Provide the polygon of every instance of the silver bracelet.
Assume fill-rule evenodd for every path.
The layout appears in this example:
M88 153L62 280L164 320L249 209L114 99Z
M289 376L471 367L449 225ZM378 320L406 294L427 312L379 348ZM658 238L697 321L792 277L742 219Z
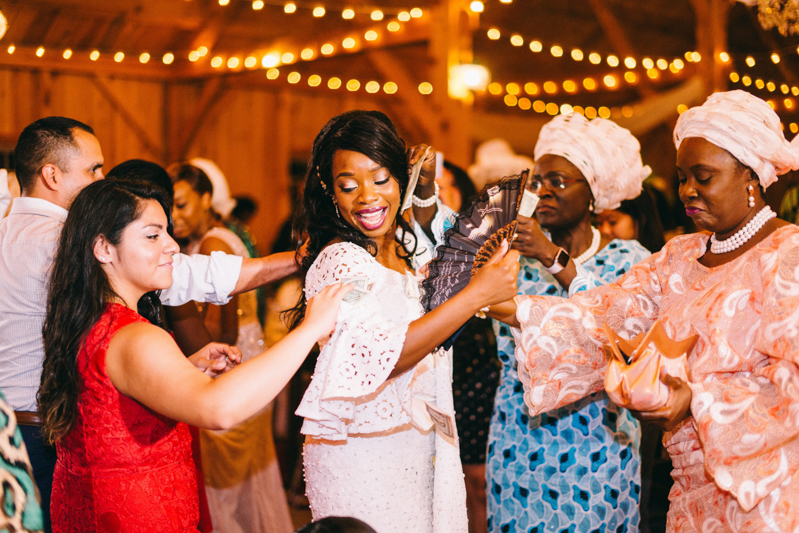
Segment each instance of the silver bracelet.
M440 189L438 183L434 181L435 189L434 194L430 197L426 199L422 199L418 198L415 194L412 197L412 204L417 207L424 208L433 206L436 202L438 198Z

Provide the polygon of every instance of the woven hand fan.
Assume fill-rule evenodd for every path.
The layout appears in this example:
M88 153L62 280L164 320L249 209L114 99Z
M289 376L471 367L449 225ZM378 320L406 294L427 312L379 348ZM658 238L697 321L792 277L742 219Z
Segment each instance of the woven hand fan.
M501 244L504 239L512 240L517 224L517 217L529 170L525 170L521 174L504 178L499 183L485 188L477 198L469 207L455 215L454 225L444 234L444 244L438 247L436 259L428 263L429 274L422 284L424 291L422 303L427 311L434 309L463 289L477 270L488 261ZM457 335L457 332L443 346L448 347Z

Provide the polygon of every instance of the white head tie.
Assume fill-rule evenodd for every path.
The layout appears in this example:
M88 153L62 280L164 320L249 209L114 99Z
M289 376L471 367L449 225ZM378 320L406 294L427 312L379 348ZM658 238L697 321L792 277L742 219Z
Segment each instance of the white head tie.
M529 157L522 155L517 155L507 141L498 138L486 141L479 145L475 154L475 163L468 167L468 174L478 191L482 189L485 185L499 181L503 177L518 174L522 171L533 167L533 162Z
M595 211L618 208L621 201L635 198L641 193L643 180L651 174L651 167L643 165L640 154L640 145L637 139L626 129L609 120L598 118L589 121L582 115L576 113L571 115L559 115L543 126L534 150L534 156L536 160L546 154L562 156L579 169L588 183L594 198Z
M191 158L188 163L204 171L213 185L212 204L212 208L216 212L224 219L228 217L233 209L236 205L236 200L232 199L227 181L222 171L213 161L202 158Z
M674 132L675 146L679 149L681 143L685 138L700 137L725 150L743 164L751 168L757 175L762 186L766 188L777 180L777 176L799 168L799 147L794 143L790 143L785 139L778 116L765 101L745 91L736 90L711 94L703 105L689 109L679 116Z

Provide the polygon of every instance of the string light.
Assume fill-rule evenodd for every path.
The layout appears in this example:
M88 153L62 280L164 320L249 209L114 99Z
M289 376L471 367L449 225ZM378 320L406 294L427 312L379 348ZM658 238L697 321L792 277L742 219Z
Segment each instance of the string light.
M246 58L244 62L244 66L247 68L253 68L257 66L257 60L254 56L250 56Z
M403 11L399 13L397 17L399 21L404 22L410 21L411 17L410 13L406 11Z
M200 57L205 57L208 53L209 49L205 46L200 46L197 50L198 53Z
M721 52L719 55L720 58L722 62L726 63L729 62L730 58L729 54L725 52Z
M668 61L665 61L667 60L661 58L657 60L656 65L658 69L662 70L666 70L668 67Z
M297 8L296 4L293 3L293 2L289 2L284 5L284 13L289 14L295 13Z
M294 62L295 61L295 57L293 53L287 52L281 55L281 62L284 64L290 64Z
M389 81L390 82L386 82L383 86L383 91L387 94L394 94L397 92L398 88L397 84L393 82Z
M389 31L394 32L398 31L401 27L399 23L396 21L392 21L388 23L387 28Z
M335 90L341 87L341 83L342 83L340 79L336 77L332 77L328 82L328 88Z
M629 69L634 69L636 65L636 61L635 59L631 57L627 57L624 61L625 66Z
M587 90L592 91L596 89L597 87L595 80L591 78L585 78L583 81L583 85Z
M233 69L238 67L240 63L240 59L236 57L232 57L228 59L227 64L228 68Z
M418 8L414 8L410 10L410 14L412 18L420 18L424 15L422 9ZM432 87L431 85L430 90L432 93Z
M609 55L606 59L608 65L612 67L617 67L619 64L619 59L617 56L613 55Z
M617 82L616 78L612 75L606 75L603 79L604 84L609 88L613 88L617 86Z
M200 57L200 55L198 51L193 51L189 53L188 58L191 62L193 62L197 61Z
M124 59L125 55L124 53L120 51L115 54L113 58L115 62L122 62Z
M555 45L550 48L550 52L552 56L557 57L561 57L563 54L563 50L560 46L556 45Z
M519 97L518 104L519 108L523 110L529 110L531 107L531 102L528 98L524 97L520 98Z
M647 57L642 60L642 65L645 69L649 70L654 68L655 64L653 60Z
M306 48L301 51L300 56L303 60L309 60L313 58L314 56L314 51L310 48Z
M70 59L72 55L72 50L70 49L65 49L62 55L64 59Z
M45 50L42 46L38 47L35 53L36 56L40 58L44 55L45 51Z
M324 16L326 12L324 7L320 6L318 6L314 8L312 12L313 16L319 18Z
M213 68L217 68L221 67L224 62L222 57L218 56L217 56L212 59L210 64Z
M688 106L684 104L679 104L677 107L677 111L680 115L681 114L688 110Z
M549 94L556 94L557 92L557 84L551 81L548 81L543 84L544 91Z
M13 54L16 48L14 44L8 46L7 51L9 54Z
M535 41L531 41L529 46L530 50L536 53L540 52L543 50L543 46L541 42L537 41L533 40Z
M377 40L378 36L377 32L373 30L370 30L365 33L364 38L368 41L373 41Z
M218 0L219 5L222 6L227 6L229 4L229 0Z
M756 63L754 58L751 56L747 56L745 60L746 63L750 68L755 66Z
M524 85L524 89L526 93L527 94L533 96L537 95L539 92L538 85L532 82L529 82Z
M771 59L774 64L778 64L780 61L780 56L776 53L772 53L770 57L771 57Z
M371 20L376 21L378 21L383 20L384 16L383 12L379 10L373 10L370 16Z
M353 19L355 15L355 11L351 8L347 8L342 11L342 18L348 20L349 20Z
M517 97L511 94L507 94L506 96L505 94L504 100L505 104L512 107L516 105L518 101Z
M589 62L595 65L597 65L601 63L601 55L595 52L593 52L589 54Z
M563 85L564 90L568 93L574 93L577 91L577 87L574 81L570 80L565 80L562 85Z
M252 3L252 9L255 10L259 10L263 9L264 5L264 4L263 0L254 0Z
M505 89L508 94L514 95L514 96L519 94L521 90L521 89L518 84L514 83L510 83L506 85Z
M169 65L173 63L174 59L174 54L169 52L163 55L162 58L162 62L167 65ZM98 56L99 58L99 54L98 52Z
M355 47L356 43L354 39L350 37L346 38L342 41L342 46L346 49L351 49Z
M269 68L266 73L266 77L271 80L274 80L278 78L279 74L279 70L276 68Z
M428 82L422 82L418 87L419 92L422 94L426 95L431 94L433 90L433 85Z
M469 8L472 12L477 13L482 13L484 10L484 5L482 1L478 0L473 0L470 4Z
M312 87L316 87L320 85L322 80L320 76L318 75L311 75L308 79L308 85Z
M561 105L559 110L561 114L566 115L572 114L573 108L571 105L565 103Z
M499 39L501 35L499 30L495 28L492 28L488 30L487 35L489 39L493 40L497 40Z
M523 45L524 44L524 40L522 36L517 34L514 34L510 39L512 45L518 47Z
M585 58L584 57L582 50L578 49L573 49L571 52L571 56L573 60L577 61L581 61Z
M767 82L766 87L769 92L773 92L776 90L776 86L772 81L768 81L770 82Z
M287 81L292 84L296 84L297 83L301 80L301 75L297 72L295 71L290 73L287 77Z
M374 81L370 81L365 85L365 89L368 93L372 94L377 93L380 89L380 85L378 82Z
M320 50L323 55L329 55L333 53L334 51L334 46L331 44L327 43L322 46Z
M352 91L352 92L357 91L360 87L360 83L358 80L352 79L347 82L346 86L347 90Z
M140 53L139 59L140 63L144 64L148 63L151 57L149 53L145 52L141 54Z
M262 57L261 64L264 68L270 68L277 67L280 63L280 55L276 52L270 52Z
M628 71L624 73L624 78L628 83L633 84L637 82L637 77L634 71Z

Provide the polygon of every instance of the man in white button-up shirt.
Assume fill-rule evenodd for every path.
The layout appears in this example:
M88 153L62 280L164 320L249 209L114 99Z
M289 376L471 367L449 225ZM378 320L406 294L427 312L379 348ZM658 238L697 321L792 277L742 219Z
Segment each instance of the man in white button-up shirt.
M62 117L48 117L35 122L23 130L15 151L16 171L23 195L15 200L7 217L0 221L0 388L17 415L40 492L47 530L49 530L49 502L55 458L54 449L44 446L40 437L36 396L39 385L44 355L42 328L45 315L49 272L69 206L79 191L95 180L102 179L103 155L99 144L90 126ZM216 252L210 256L175 255L172 286L161 293L161 301L172 307L196 300L223 305L234 295L284 277L297 269L292 253L277 254L261 259L247 259Z

